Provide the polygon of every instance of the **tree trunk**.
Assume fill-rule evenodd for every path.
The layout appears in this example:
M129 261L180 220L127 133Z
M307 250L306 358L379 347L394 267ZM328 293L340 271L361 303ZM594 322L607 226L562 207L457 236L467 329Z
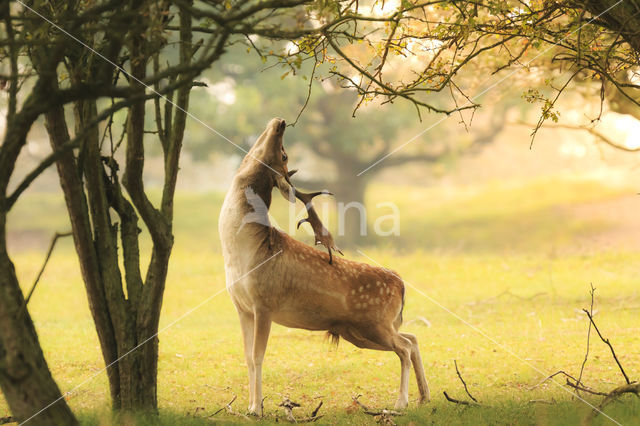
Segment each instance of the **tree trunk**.
M78 162L71 152L61 157L57 163L58 172L71 222L75 245L79 259L90 308L95 324L107 370L113 409L130 410L157 410L157 361L158 351L157 338L152 338L137 350L139 345L157 332L157 327L149 334L141 333L142 327L136 325L136 312L142 287L142 281L139 271L138 234L137 217L132 207L122 196L117 187L107 187L104 170L97 147L97 134L90 133L83 145L84 169L88 199L82 178L78 173ZM54 150L69 141L69 135L62 107L46 113L45 120L51 144ZM112 224L109 212L112 205L121 217L120 230L122 241L128 300L122 290L121 273L117 258L116 226ZM93 102L84 102L76 106L77 133L83 131L86 124L92 120L95 113Z
M117 358L117 349L113 327L107 306L105 295L96 255L87 203L81 178L77 171L77 165L73 152L66 152L56 163L58 173L72 227L75 247L77 252L90 308L98 336L103 357L106 365L112 364ZM57 149L70 140L63 107L58 107L45 114L45 123L53 150ZM117 365L107 370L110 388L110 394L115 408L119 408L120 388Z
M339 173L337 183L333 189L338 205L338 222L337 243L339 247L353 248L359 245L369 237L368 213L365 207L365 191L368 183L368 179L364 177L357 177L353 171L355 168L347 168L345 173Z
M29 422L35 425L73 425L78 423L63 397L50 372L40 346L36 331L25 305L25 301L16 276L14 267L6 251L6 217L3 212L0 225L0 387L14 417L20 423L34 416Z

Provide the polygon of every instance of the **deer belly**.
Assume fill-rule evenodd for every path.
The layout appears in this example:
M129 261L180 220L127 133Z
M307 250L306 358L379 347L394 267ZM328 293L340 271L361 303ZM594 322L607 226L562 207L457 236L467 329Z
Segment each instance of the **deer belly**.
M310 310L303 310L289 311L283 310L272 314L272 320L278 324L288 327L310 330L329 330L334 321L327 317L326 313Z
M305 291L291 291L286 297L282 297L279 304L275 306L272 312L272 318L274 322L289 327L306 329L311 330L327 330L337 321L343 321L349 314L344 295L340 293L334 293L320 287Z

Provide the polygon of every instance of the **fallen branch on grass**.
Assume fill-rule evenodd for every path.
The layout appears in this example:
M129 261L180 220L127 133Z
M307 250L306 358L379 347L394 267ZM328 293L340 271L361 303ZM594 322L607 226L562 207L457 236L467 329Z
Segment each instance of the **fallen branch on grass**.
M293 413L293 409L301 406L301 405L291 400L286 396L282 403L277 406L283 407L285 411L287 421L294 423L307 423L314 422L318 420L324 416L318 414L319 411L324 402L322 400L315 409L310 416L306 418L296 419Z
M595 395L606 396L607 393L597 391L593 389L589 388L585 385L579 383L579 380L562 370L560 370L548 376L544 379L535 385L528 388L530 391L535 389L550 380L554 377L558 375L564 375L566 378L566 385L575 389L581 391Z
M607 396L608 394L607 393L594 390L578 383L573 383L568 379L567 378L566 385L573 388L578 391L580 391L594 395L603 396Z
M460 400L450 397L446 391L443 391L443 393L447 401L457 404L469 406L475 405L479 405L479 404L472 402L461 400Z
M462 376L458 368L456 359L454 361L455 368L458 377L462 383L466 393L471 399L473 401L465 401L456 399L449 396L445 390L443 393L446 399L450 402L462 405L473 406L481 406L477 400L469 391L467 385Z
M583 421L584 424L589 423L608 405L622 396L630 393L640 397L640 383L630 380L617 356L613 346L608 338L603 336L595 321L593 312L595 288L591 284L591 302L590 309L583 309L589 320L589 327L587 335L587 346L585 356L581 366L580 374L578 379L562 371L553 374L538 384L534 388L558 374L563 374L567 377L566 384L576 390L599 396L605 396L600 404L592 409L589 414ZM595 330L601 341L608 346L617 365L626 382L626 384L617 387L607 393L595 390L587 387L581 383L584 370L589 354L590 338L592 328Z
M595 322L591 313L586 309L582 309L587 315L590 321L597 333L601 340L609 347L613 357L619 368L626 381L627 385L632 384L621 364L609 339L603 337Z
M604 397L598 406L593 408L587 417L583 420L583 424L588 424L608 405L626 394L634 394L640 398L640 383L636 381L631 381L625 371L609 339L603 336L594 319L594 298L595 288L591 284L591 302L590 309L583 309L583 311L589 319L589 326L587 336L587 344L585 356L581 366L579 377L577 378L561 370L550 375L535 385L528 389L533 390L554 377L558 375L564 375L566 378L566 385L572 388L577 392L579 391L598 396ZM590 346L590 337L592 328L595 330L601 341L608 346L617 365L627 384L619 386L608 392L604 392L593 389L583 384L582 380L584 369L588 359ZM536 402L541 402L544 400L532 400ZM449 398L445 392L445 397ZM463 401L458 403L468 403Z
M238 395L234 395L230 402L209 416L207 417L212 417L223 411L225 411L230 414L236 416L241 417L247 420L251 420L251 418L245 415L234 410L233 411L232 405L235 400L236 400L237 396Z
M560 370L548 376L541 381L539 382L535 385L528 388L530 391L535 389L550 380L554 377L561 374L565 376L569 379L569 378L577 382L577 379L575 378L571 375L562 370Z
M572 386L576 391L576 395L578 395L578 390L582 390L580 386L583 375L584 369L588 359L590 347L590 338L592 325L590 321L587 334L587 341L585 355L584 359L582 363L579 376L577 380L573 387L568 379L567 381L567 385ZM591 303L590 307L589 312L591 316L593 315L594 297L595 292L595 288L592 283L590 284L591 288ZM590 393L592 392L586 391Z
M604 394L604 398L598 406L593 409L585 420L585 422L589 422L599 414L609 404L624 395L630 393L640 397L640 384L636 381L631 381L625 371L621 364L609 339L604 337L596 324L591 311L583 309L590 321L590 326L593 326L602 342L608 346L617 365L626 382L626 384L617 387L608 393ZM593 303L593 294L595 290L592 285L592 305ZM599 395L603 395L603 393L596 393Z
M379 423L389 425L396 425L391 416L402 416L403 414L399 412L392 410L383 409L378 411L372 410L368 407L359 401L359 398L363 395L358 395L353 398L353 402L361 408L365 414L373 416L375 420Z
M287 420L293 423L297 423L292 411L293 409L301 406L298 403L291 401L287 396L280 405L279 403L279 407L283 407L285 411L287 418Z
M589 421L598 415L606 406L620 398L622 396L629 393L634 394L640 398L640 382L633 382L633 383L620 386L612 390L602 401L597 408L598 409L594 408L590 413L586 420Z
M456 371L457 374L464 387L465 391L470 398L475 402L478 403L477 399L469 392L467 385L462 376L458 368L456 359L455 361L454 359L454 364Z

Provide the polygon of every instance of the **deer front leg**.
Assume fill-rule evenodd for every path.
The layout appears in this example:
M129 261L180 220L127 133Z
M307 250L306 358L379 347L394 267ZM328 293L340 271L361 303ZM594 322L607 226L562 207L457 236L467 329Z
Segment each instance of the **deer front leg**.
M409 379L411 367L411 342L406 338L398 334L393 338L393 349L399 357L401 362L401 378L400 383L399 396L395 406L396 409L403 409L407 407L408 403L408 395Z
M243 338L245 359L248 368L249 380L249 392L250 396L249 401L249 411L253 407L255 399L254 389L255 387L255 371L253 361L254 324L254 315L249 312L245 312L238 309Z
M254 328L253 349L252 358L255 377L253 392L253 400L249 412L256 415L261 415L262 393L262 365L265 353L271 326L271 321L269 313L257 309L254 315Z

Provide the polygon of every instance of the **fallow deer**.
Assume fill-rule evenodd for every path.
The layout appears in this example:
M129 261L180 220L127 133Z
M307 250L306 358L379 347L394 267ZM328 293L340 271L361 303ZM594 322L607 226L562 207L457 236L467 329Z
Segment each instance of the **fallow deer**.
M249 371L250 391L249 413L257 414L261 413L262 393L262 366L272 321L288 327L312 330L325 330L335 339L341 337L358 347L395 352L399 356L401 364L400 393L394 408L399 409L408 406L408 390L410 370L413 364L422 403L429 400L429 392L416 337L411 334L399 332L404 304L404 285L402 280L390 270L336 257L330 262L332 249L336 249L332 239L313 210L311 199L315 194L302 194L290 184L286 153L283 147L284 120L275 117L269 124L242 161L223 203L219 221L219 230L225 264L227 288L239 315L243 335L245 356ZM316 234L316 241L328 247L328 254L296 240L270 225L268 213L273 187L278 188L287 200L295 203L294 194L304 202L309 213L308 219Z

